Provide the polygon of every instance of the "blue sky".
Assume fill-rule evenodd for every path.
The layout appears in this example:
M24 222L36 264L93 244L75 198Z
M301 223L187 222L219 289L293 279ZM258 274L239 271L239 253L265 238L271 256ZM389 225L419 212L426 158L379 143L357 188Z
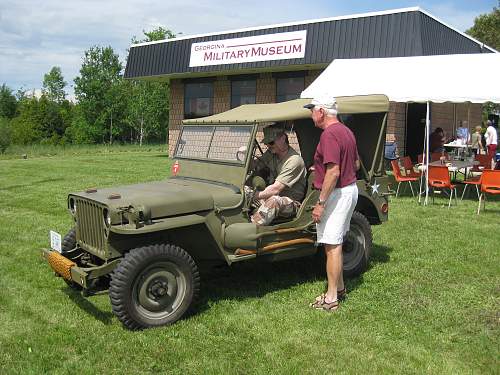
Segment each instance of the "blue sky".
M127 49L133 36L142 37L142 31L162 26L184 35L214 32L248 27L377 11L417 6L421 7L448 24L462 31L472 26L474 18L499 6L499 0L421 1L362 1L290 0L286 1L262 0L247 1L233 0L210 1L206 0L186 0L180 1L158 0L129 1L107 0L46 0L42 1L26 0L1 0L0 5L0 84L5 83L12 89L40 90L44 75L54 66L60 66L65 79L68 84L67 91L72 94L73 79L79 74L84 51L94 45L111 46L124 62Z

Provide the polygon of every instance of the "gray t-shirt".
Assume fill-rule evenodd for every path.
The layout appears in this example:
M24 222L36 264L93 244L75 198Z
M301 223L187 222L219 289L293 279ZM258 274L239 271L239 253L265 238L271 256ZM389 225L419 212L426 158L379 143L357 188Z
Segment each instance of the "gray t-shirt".
M482 135L481 134L481 133L476 132L471 135L471 148L475 149L479 149L479 144L481 140Z
M306 173L305 164L301 156L291 147L289 147L286 157L280 160L277 155L271 153L269 150L265 152L261 159L270 170L270 179L269 183L273 184L276 180L285 185L285 188L281 191L280 196L285 196L297 201L301 201L304 196L306 184Z

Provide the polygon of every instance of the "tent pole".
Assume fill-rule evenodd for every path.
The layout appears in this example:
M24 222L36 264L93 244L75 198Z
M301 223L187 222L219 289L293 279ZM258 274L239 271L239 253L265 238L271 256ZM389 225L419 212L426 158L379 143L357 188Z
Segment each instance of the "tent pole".
M470 110L471 102L468 102L467 120L467 127L469 131L468 130L468 135L471 134L471 130L470 125L471 125L470 120ZM469 140L470 139L465 140L468 142Z
M425 158L426 152L426 146L427 132L427 128L425 125L424 130L424 139L422 151L422 166L424 166L426 157ZM423 180L422 176L419 180L419 187L418 202L420 205L422 200L423 186ZM422 173L425 173L424 169L423 171L422 169Z
M456 133L457 118L456 107L456 103L453 103L453 119L452 132L452 136L455 137Z
M426 195L424 205L428 205L428 197L429 191L428 184L429 162L429 145L430 123L430 103L431 102L427 101L426 123L426 137L425 170L425 187Z

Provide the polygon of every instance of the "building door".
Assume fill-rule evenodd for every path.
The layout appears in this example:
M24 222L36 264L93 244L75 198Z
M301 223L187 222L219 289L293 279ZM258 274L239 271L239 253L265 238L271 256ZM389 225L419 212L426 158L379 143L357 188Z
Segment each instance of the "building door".
M426 115L427 105L420 103L407 103L407 114L406 137L406 155L410 156L413 162L417 162L417 155L422 154L423 152L423 146L425 133Z

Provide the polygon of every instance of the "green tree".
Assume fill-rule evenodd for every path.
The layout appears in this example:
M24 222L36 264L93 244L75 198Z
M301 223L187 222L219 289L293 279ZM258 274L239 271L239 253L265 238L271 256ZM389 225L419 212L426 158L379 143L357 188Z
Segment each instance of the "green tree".
M0 153L5 153L6 149L10 146L11 142L11 132L9 120L5 117L0 117Z
M116 86L121 84L122 80L121 72L122 66L117 55L111 47L104 47L94 46L85 52L84 60L80 72L80 76L75 78L75 94L81 108L86 124L91 127L87 133L92 136L93 140L104 142L108 139L112 141L113 133L113 129L121 126L123 122L121 113L116 113L115 108L118 99L117 95L121 91L116 89Z
M62 116L61 109L61 104L49 99L44 93L38 100L38 127L41 138L45 143L59 143L60 138L63 136L66 125Z
M467 30L466 33L498 51L500 48L500 9L494 7L492 12L487 14L483 14L475 18L473 27Z
M16 115L17 104L17 100L11 89L4 83L0 88L0 117L3 117L11 119Z
M68 141L75 144L90 144L94 142L95 136L93 132L93 127L88 124L82 111L80 105L76 105L72 111L71 121L70 126L65 129L65 133L64 138Z
M71 121L72 104L65 100L61 104L51 100L44 94L39 99L34 95L24 95L19 103L18 109L19 115L11 120L12 139L14 143L19 144L46 143L57 144L62 142L65 131Z
M64 90L66 83L62 75L60 67L53 67L50 72L44 75L43 86L43 93L47 96L49 100L54 101L60 104L65 98L66 94Z
M168 87L167 83L139 81L133 81L129 83L131 99L128 106L128 118L130 126L134 129L138 143L142 146L142 142L151 138L158 139L165 138L168 119Z
M132 44L136 44L146 42L156 41L175 38L177 36L171 30L164 28L161 26L158 27L150 31L143 30L143 38L139 40L134 36L132 39Z
M161 139L165 139L168 125L169 103L168 105L169 89L168 83L161 82L132 80L128 84L130 92L127 118L129 125L133 128L137 140L140 145L146 140L153 138L157 140ZM132 44L168 39L173 38L176 36L172 31L161 27L148 31L143 31L144 38L140 40L133 38Z
M19 103L19 115L14 118L11 122L12 138L12 142L15 144L28 144L37 143L41 141L43 137L42 130L41 132L42 117L38 100L34 95L30 96L24 96Z

